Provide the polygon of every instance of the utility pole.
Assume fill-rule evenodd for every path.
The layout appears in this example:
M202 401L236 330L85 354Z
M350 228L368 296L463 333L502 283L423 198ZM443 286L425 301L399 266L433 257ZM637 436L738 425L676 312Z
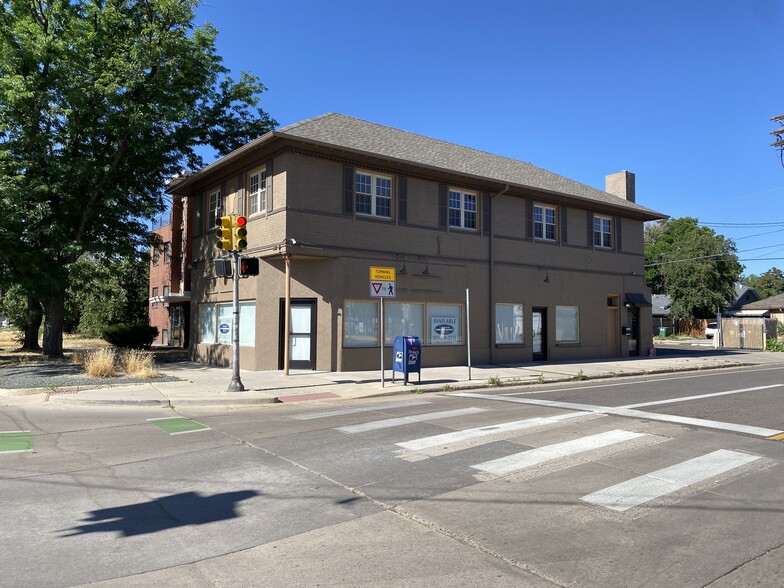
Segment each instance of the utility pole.
M233 259L233 269L232 273L233 287L232 339L232 379L227 391L244 391L246 390L240 379L240 356L239 333L240 306L239 305L239 282L240 274L239 251L235 249L231 252Z
M784 167L784 114L778 116L772 117L771 121L779 123L779 128L770 132L770 134L775 136L775 141L770 145L778 149L782 165Z

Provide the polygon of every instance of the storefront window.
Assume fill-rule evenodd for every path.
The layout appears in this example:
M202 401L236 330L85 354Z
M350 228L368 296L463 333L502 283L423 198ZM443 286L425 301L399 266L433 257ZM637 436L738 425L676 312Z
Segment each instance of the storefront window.
M579 343L579 307L575 306L556 306L556 343Z
M203 304L199 306L199 343L215 343L216 339L216 326L215 305L211 304Z
M378 346L379 342L378 329L378 303L374 301L369 302L351 301L346 301L344 315L344 347L369 347Z
M392 346L397 336L415 336L423 340L424 332L424 305L420 304L398 303L386 302L384 307L385 319L385 331L384 333L385 345Z
M203 304L199 306L199 343L216 343L226 345L232 345L232 331L233 309L232 302L222 304ZM241 302L240 307L240 346L255 346L255 302Z
M428 343L431 345L458 345L462 344L462 305L432 304L427 304L428 328Z
M524 342L523 335L523 304L508 304L498 303L496 306L496 344L521 344Z

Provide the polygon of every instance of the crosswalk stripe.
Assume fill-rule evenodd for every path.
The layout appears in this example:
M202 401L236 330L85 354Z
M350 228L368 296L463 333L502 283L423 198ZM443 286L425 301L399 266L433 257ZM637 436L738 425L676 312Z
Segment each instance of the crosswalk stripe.
M396 443L397 446L413 451L420 451L436 447L459 443L487 436L502 436L506 433L512 433L527 429L556 423L567 419L586 416L585 413L574 412L546 417L536 417L523 420L514 421L457 431Z
M619 443L644 436L644 434L620 430L612 430L607 432L525 451L475 465L470 467L491 474L502 475L558 459Z
M292 418L296 420L307 420L332 417L365 412L378 411L390 409L413 407L432 403L431 401L423 400L409 401L405 402L389 403L372 407L360 407L334 410L322 412L316 412L297 415Z
M622 512L660 497L669 494L750 463L761 457L722 449L705 455L682 462L604 489L582 497L583 501L617 511Z
M339 427L335 430L352 434L406 425L419 422L442 419L488 411L487 409L472 407L468 408L436 412L382 420L341 427Z

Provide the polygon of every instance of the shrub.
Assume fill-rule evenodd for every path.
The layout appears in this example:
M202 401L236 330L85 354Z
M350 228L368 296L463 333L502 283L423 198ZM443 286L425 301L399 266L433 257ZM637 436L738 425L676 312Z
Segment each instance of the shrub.
M118 347L128 349L148 349L158 335L158 328L144 323L134 323L132 324L122 324L110 325L103 328L101 335L108 342Z
M135 349L128 349L121 354L120 363L124 372L130 376L145 378L155 378L158 374L156 370L153 356L151 353Z
M784 352L784 341L780 341L773 339L769 339L766 344L766 351L777 352Z
M496 376L489 377L487 381L490 386L497 386L495 387L501 386L502 382L500 377L496 375Z
M106 348L93 351L87 353L82 356L83 365L88 376L102 378L115 376L115 370L116 354L114 349Z

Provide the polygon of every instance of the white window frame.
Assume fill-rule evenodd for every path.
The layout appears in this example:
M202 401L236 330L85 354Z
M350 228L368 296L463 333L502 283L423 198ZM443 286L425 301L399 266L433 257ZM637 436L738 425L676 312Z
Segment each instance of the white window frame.
M579 313L579 306L556 306L555 310L556 322L556 344L576 344L580 342Z
M249 216L264 213L267 209L267 174L266 167L251 172L248 177L248 212ZM257 185L254 190L254 181Z
M612 218L600 215L594 215L593 234L593 243L595 247L606 249L612 249Z
M355 196L354 209L356 214L366 216L372 216L387 219L392 219L392 204L393 182L392 177L361 170L356 170L354 180ZM369 191L360 191L360 186L359 184L360 176L369 178ZM365 203L363 203L363 210L360 210L360 196L369 198L370 204L370 210L365 210ZM380 181L388 182L388 194L384 193L384 186L379 185ZM388 210L388 214L384 214L383 207Z
M218 218L218 211L222 209L221 189L219 189L210 193L208 199L209 208L207 216L207 232L215 228L216 219Z
M495 341L497 345L519 345L524 344L524 305L511 303L496 303L496 311L495 315L496 329ZM508 312L499 312L499 310L506 311Z
M533 217L534 238L538 240L553 241L557 241L557 212L555 207L536 203L533 207ZM548 213L551 213L552 219L548 219Z
M455 188L449 188L448 195L448 223L450 227L473 230L477 230L478 194ZM455 197L459 206L454 206L453 196Z

